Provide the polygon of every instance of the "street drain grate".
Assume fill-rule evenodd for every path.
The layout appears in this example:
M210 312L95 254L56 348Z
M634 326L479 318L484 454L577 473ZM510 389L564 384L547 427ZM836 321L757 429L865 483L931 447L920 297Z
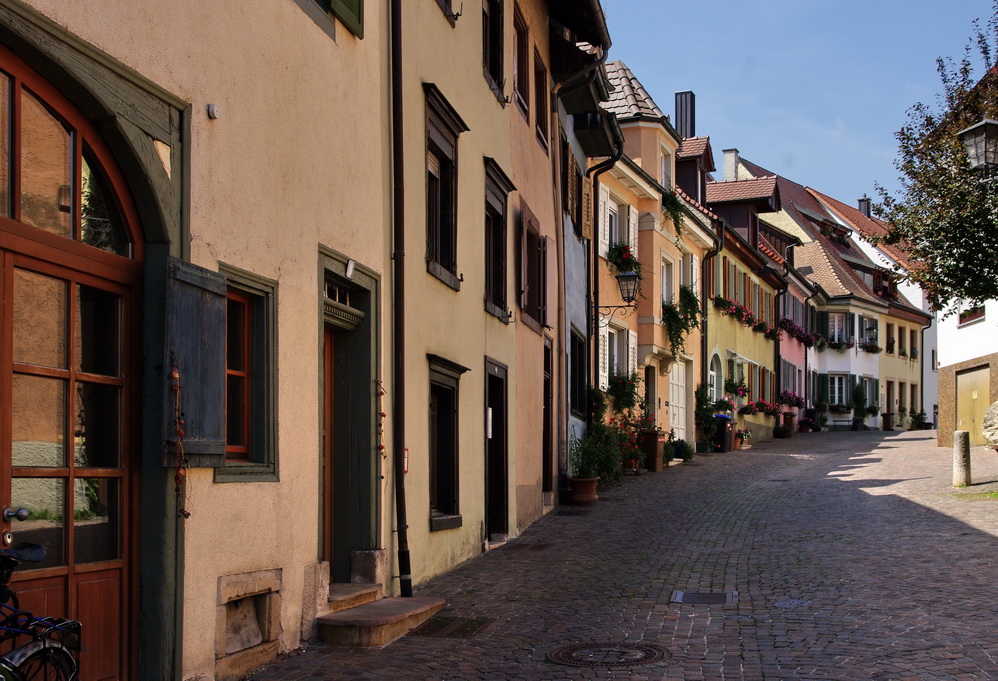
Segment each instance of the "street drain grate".
M810 604L810 601L802 599L787 599L774 603L775 607L788 609L793 608L798 608L806 606Z
M562 516L582 516L587 515L591 512L588 510L580 510L567 509L557 511L557 515Z
M549 652L547 658L553 662L568 666L590 668L623 668L651 664L668 658L671 654L663 649L645 644L617 643L619 644L578 644L559 647Z
M677 590L672 593L671 602L686 604L713 604L738 603L738 592L734 591L715 593L696 593Z
M506 544L506 550L538 551L545 550L551 545L546 543L516 542L518 543L510 543Z
M446 616L433 616L423 624L410 632L412 635L429 637L471 639L493 620L482 618L469 618Z

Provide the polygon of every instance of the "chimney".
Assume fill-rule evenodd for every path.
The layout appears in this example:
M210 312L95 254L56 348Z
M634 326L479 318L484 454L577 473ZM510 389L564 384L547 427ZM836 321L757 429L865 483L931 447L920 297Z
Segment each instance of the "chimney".
M870 200L864 192L863 198L858 199L858 209L861 213L867 217L870 217L870 209L871 205Z
M675 111L676 129L682 139L696 137L695 128L695 94L691 91L682 91L675 94Z
M733 148L723 150L723 181L738 180L738 171L739 151Z

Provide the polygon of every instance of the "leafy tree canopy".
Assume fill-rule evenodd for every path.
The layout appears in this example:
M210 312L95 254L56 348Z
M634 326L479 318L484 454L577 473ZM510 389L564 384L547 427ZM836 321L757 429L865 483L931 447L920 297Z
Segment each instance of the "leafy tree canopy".
M895 164L900 172L901 194L894 197L878 185L881 202L873 210L886 222L887 234L876 241L894 245L908 252L913 268L903 273L924 289L935 308L954 312L956 304L973 305L998 296L998 168L985 172L972 169L965 149L957 133L986 118L998 119L998 66L994 63L998 50L998 0L994 3L993 13L983 30L977 20L961 60L938 58L937 65L943 88L934 107L919 102L909 109L907 124L895 134L900 146Z

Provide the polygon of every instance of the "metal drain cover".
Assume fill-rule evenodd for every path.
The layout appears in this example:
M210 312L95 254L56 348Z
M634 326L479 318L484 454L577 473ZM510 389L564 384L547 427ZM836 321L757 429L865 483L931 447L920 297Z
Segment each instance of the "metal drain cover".
M810 604L810 601L802 599L789 599L781 601L774 603L775 607L782 608L798 608L806 606Z
M670 653L663 649L645 644L616 643L618 644L578 644L559 647L549 652L547 658L553 662L569 666L591 668L623 668L651 664L670 657Z
M687 604L713 604L738 603L738 592L734 591L715 593L696 593L677 590L671 594L671 602Z

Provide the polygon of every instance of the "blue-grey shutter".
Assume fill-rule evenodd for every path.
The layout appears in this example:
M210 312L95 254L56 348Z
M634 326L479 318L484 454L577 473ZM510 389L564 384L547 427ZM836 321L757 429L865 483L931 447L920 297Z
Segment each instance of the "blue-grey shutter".
M168 264L165 309L166 356L163 363L164 383L164 465L176 466L177 439L176 406L173 372L175 367L179 377L181 410L184 434L181 439L184 453L189 466L223 466L225 458L225 424L226 280L218 273L171 258Z
M880 378L874 380L874 393L872 396L868 396L868 403L879 407L880 403Z
M330 8L335 15L342 21L347 28L359 38L364 38L363 8L364 0L331 0L330 4Z

